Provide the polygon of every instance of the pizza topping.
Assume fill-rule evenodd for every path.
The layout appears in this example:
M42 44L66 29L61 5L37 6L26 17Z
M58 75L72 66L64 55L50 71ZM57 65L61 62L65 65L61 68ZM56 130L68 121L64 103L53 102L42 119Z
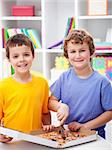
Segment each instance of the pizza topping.
M83 130L76 132L72 132L68 130L59 130L61 129L53 131L40 134L37 136L44 138L54 141L59 143L59 145L62 145L70 141L79 139L90 135L95 134L95 131L89 131L91 130L87 131L85 129L83 132Z

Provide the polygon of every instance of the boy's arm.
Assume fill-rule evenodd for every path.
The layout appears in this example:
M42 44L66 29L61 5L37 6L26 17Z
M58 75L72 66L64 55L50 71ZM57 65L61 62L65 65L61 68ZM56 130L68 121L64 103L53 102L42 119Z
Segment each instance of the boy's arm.
M53 111L57 112L57 117L59 121L60 119L60 125L64 124L64 123L67 118L69 114L69 109L68 105L60 102L58 100L55 96L51 95L49 99L49 101L48 108Z
M72 122L68 124L68 128L72 131L76 131L81 128L83 127L89 129L95 129L99 127L100 127L108 122L112 119L112 111L107 111L105 112L96 118L83 124L79 123L75 121Z
M85 127L90 129L94 129L99 127L105 124L111 120L112 118L112 110L108 111L107 111L101 114L101 115L94 119L82 125Z
M42 117L42 124L43 122L42 127L44 131L49 131L54 129L54 127L55 126L51 125L51 116L50 111L49 113L43 114Z
M59 110L60 104L58 100L55 96L51 95L49 99L49 103L48 106L49 110L51 110L57 112L58 108Z
M0 95L0 126L4 127L2 126L4 126L3 117L4 116L3 112L3 108L2 99L3 99L1 95L1 92ZM0 134L0 142L6 143L11 141L12 139L12 138L2 134Z
M51 123L51 115L49 111L48 113L42 114L42 121L43 125L50 125Z

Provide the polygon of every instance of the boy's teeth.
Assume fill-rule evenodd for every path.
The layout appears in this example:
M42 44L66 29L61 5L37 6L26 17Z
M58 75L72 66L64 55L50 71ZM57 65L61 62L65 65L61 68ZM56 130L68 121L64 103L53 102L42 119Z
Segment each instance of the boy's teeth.
M19 65L19 67L24 67L28 64L23 64L25 65Z

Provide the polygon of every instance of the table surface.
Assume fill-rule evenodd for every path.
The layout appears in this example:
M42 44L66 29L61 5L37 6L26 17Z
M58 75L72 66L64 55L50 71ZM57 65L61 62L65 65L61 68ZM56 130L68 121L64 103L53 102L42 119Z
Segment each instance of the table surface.
M54 148L52 148L36 144L24 141L17 140L13 140L12 142L5 144L7 143L0 143L0 150L13 150L11 149L18 150L54 150ZM87 143L75 146L67 148L64 149L68 150L112 150L111 144L107 142L107 141L100 137L99 136L97 141L94 141Z

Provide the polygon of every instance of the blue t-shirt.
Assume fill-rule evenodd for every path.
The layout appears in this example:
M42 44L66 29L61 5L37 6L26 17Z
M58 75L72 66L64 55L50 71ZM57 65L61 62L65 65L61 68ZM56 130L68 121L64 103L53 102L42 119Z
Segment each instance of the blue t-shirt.
M74 69L71 67L68 71L64 72L60 77L55 83L51 85L51 92L56 98L69 106L70 110L70 114L65 123L67 124L73 121L76 121L80 123L84 123L88 121L92 120L100 115L104 112L108 110L112 110L112 88L110 83L108 79L97 72L95 70L92 74L92 75L85 79L79 78L75 73ZM104 128L104 125L103 127L100 128Z

